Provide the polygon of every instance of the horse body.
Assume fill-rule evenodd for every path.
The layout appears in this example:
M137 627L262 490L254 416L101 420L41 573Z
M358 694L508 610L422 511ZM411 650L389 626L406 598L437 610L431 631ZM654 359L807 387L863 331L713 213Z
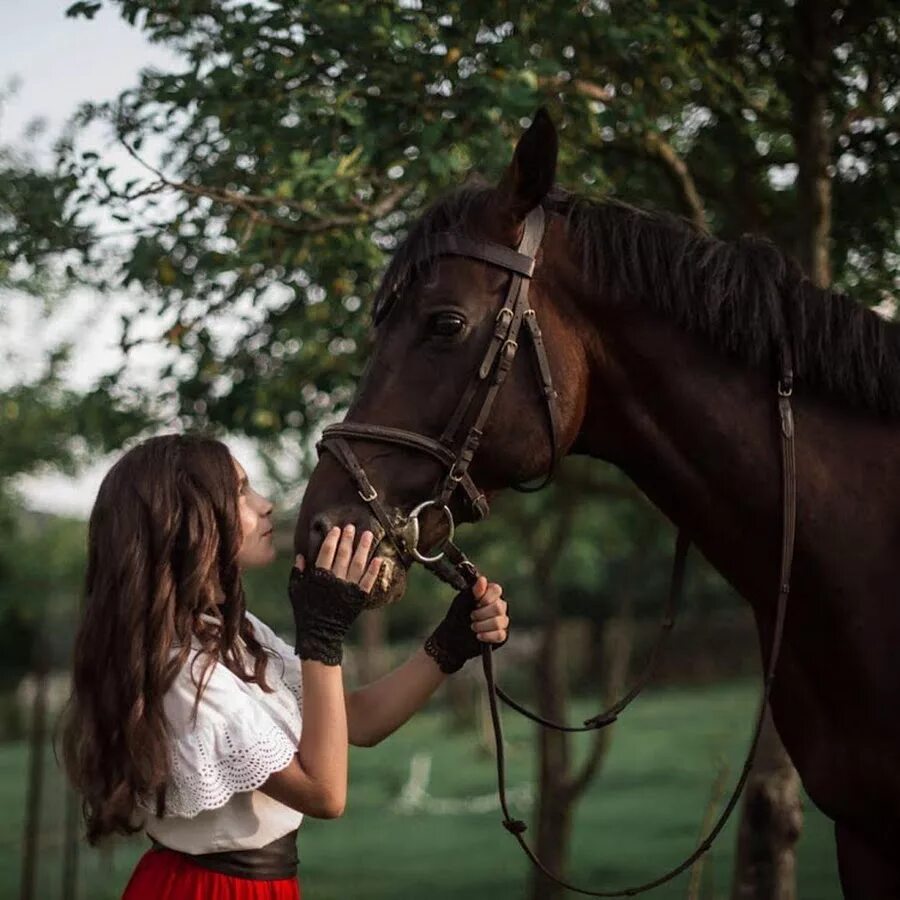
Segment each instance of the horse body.
M900 424L840 408L798 389L794 392L798 485L798 530L785 637L771 704L776 725L810 796L827 815L892 839L900 835L900 779L895 762L900 752L900 724L891 711L900 708L900 688L894 648L900 647L900 612L896 604L900 564L900 508L894 499L900 495ZM663 318L644 312L600 317L587 344L603 348L593 353L588 410L577 447L619 466L663 513L687 532L713 566L753 605L763 656L770 646L777 591L781 505L774 376L731 363Z
M797 465L797 533L783 644L770 704L776 726L811 798L836 824L839 867L847 898L900 897L900 870L892 850L900 835L900 662L900 503L900 330L844 298L819 291L801 279L772 247L733 248L677 226L648 224L639 214L600 210L578 220L578 208L547 199L555 168L555 131L540 115L522 138L501 186L440 203L422 218L394 257L376 301L380 325L375 350L347 418L438 437L488 347L507 277L501 270L477 261L445 258L422 270L416 262L430 235L458 227L513 248L527 210L544 203L549 222L531 288L556 388L560 453L585 453L619 466L663 513L682 530L753 608L764 660L772 645L782 537L782 505L775 358L779 332L792 334L798 366L793 399ZM527 358L519 353L490 417L470 473L487 495L546 471L552 458L546 420ZM295 548L311 558L329 525L350 520L384 538L383 530L331 454L324 454L312 476L298 517ZM380 499L398 515L432 495L442 466L411 449L361 439L353 447ZM386 539L376 552L390 560L375 591L385 601L399 598L405 589L405 573ZM473 515L458 494L448 502L457 522ZM423 529L424 547L441 538L441 516Z

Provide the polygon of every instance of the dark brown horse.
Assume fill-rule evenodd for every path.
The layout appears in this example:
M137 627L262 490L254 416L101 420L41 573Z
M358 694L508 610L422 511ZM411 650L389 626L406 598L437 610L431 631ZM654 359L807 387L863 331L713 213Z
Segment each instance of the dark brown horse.
M900 426L900 328L841 295L816 289L771 243L753 238L727 244L697 232L681 221L618 204L586 201L553 189L557 138L550 119L540 113L520 141L499 186L464 187L426 211L395 255L376 298L376 344L347 420L399 427L434 437L440 435L488 342L510 273L482 261L446 256L422 266L422 252L437 233L448 230L515 247L527 212L541 203L548 222L529 296L543 331L559 401L561 452L588 454L618 465L752 605L763 649L771 643L781 537L781 494L775 392L779 338L786 324L794 343L798 519L795 559L784 641L771 703L777 728L812 800L834 821L842 884L847 898L900 898ZM519 353L493 410L470 474L487 495L546 472L551 458L546 415L527 353ZM353 447L385 506L401 514L428 497L445 473L431 457L397 446L354 439ZM297 550L310 555L331 523L347 520L384 535L342 468L325 453L309 483L296 529ZM406 573L386 540L377 552L390 558L379 588L384 603L403 595ZM454 497L456 520L469 516L469 505ZM440 539L439 518L423 542Z

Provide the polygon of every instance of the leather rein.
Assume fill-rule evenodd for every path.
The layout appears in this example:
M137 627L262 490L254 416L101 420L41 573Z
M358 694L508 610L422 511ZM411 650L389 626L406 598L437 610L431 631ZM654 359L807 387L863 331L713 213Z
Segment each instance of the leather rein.
M546 406L551 442L551 464L545 478L537 486L516 486L521 490L538 490L551 481L559 452L559 409L541 331L527 298L545 228L545 211L538 205L526 217L523 235L517 249L444 231L430 243L423 261L447 255L464 256L502 268L512 273L504 302L496 316L493 332L480 364L439 439L403 429L364 423L344 422L326 427L316 450L330 452L352 478L361 499L367 504L406 567L418 560L440 578L458 589L472 586L478 576L477 568L453 542L454 520L448 504L458 490L462 490L477 521L488 515L489 504L468 473L496 398L513 364L523 323L532 347L534 366ZM684 861L651 881L624 889L603 891L577 887L547 870L525 840L526 823L511 816L507 803L503 731L497 698L542 726L566 732L590 731L611 725L650 680L657 657L673 626L683 587L685 564L690 542L684 531L678 531L671 582L658 637L634 686L618 701L578 726L557 723L533 713L507 695L495 681L491 644L483 646L482 657L495 741L499 799L505 828L514 836L532 863L553 881L574 892L595 897L633 896L658 887L686 870L709 849L733 812L751 771L780 654L789 591L796 527L796 482L793 414L790 400L793 390L793 357L785 322L780 334L780 375L777 385L782 477L782 543L775 621L753 735L741 774L720 816L704 838ZM435 458L447 472L432 495L405 515L384 506L347 439L396 444ZM449 533L438 552L427 555L419 550L419 515L430 507L445 515ZM463 436L457 437L467 419L471 423ZM474 402L481 393L480 407Z

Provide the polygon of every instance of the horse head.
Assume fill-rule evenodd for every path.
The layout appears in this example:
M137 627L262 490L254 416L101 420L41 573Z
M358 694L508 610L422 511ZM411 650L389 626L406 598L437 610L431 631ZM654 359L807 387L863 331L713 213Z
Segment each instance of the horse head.
M564 236L564 223L556 216L542 217L539 240L525 234L554 182L558 137L548 115L542 109L522 136L498 185L467 185L434 204L413 224L382 279L374 301L374 347L338 439L326 440L304 497L295 532L295 549L313 558L323 537L334 524L348 522L373 531L379 542L374 552L386 559L373 602L386 603L403 596L410 557L393 531L403 532L410 515L423 501L436 500L445 485L444 501L430 504L407 548L424 552L443 540L454 522L473 521L483 516L493 493L549 473L556 456L566 453L576 439L584 413L587 365L577 323L581 313L565 283L578 275L550 262ZM532 240L533 273L523 254L511 252ZM504 357L510 362L501 382L486 401ZM465 478L453 481L460 470L452 468L461 455L466 459ZM532 321L522 318L525 297ZM373 512L372 500L381 506L382 516ZM521 342L533 345L516 353Z

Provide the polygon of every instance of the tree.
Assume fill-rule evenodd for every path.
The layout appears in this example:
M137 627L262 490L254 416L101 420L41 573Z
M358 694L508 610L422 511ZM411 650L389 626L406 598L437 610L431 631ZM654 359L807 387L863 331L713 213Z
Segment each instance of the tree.
M22 512L13 486L15 477L51 466L71 473L98 452L118 445L150 421L144 409L125 403L110 405L110 396L117 392L110 378L100 383L93 391L81 392L65 387L64 371L70 347L60 346L44 362L43 371L33 380L15 379L17 347L0 348L0 617L0 654L4 661L4 678L17 678L30 669L40 640L45 638L44 662L61 662L69 648L65 644L80 596L85 535L83 523ZM74 179L39 170L26 151L0 145L0 296L16 294L39 306L45 319L51 316L81 279L73 264L92 262L93 230L77 222L75 214L66 210ZM0 325L6 311L5 304L0 303Z
M175 72L144 71L138 85L111 104L86 104L76 124L105 120L139 159L144 141L159 136L166 142L161 167L141 183L119 184L98 153L76 156L70 145L60 145L59 172L77 181L72 200L88 204L92 194L133 232L135 241L116 272L119 284L143 286L149 298L135 314L152 312L163 324L155 338L184 356L163 371L159 391L173 402L183 423L213 423L306 451L298 440L342 407L366 350L366 305L385 256L424 204L477 166L496 178L521 120L542 104L550 105L564 135L559 171L562 184L654 202L709 221L712 232L726 237L761 230L789 249L799 249L795 198L807 191L809 161L797 137L802 58L794 55L794 11L779 0L732 4L693 2L514 5L424 2L396 7L382 3L220 4L109 2L153 40L169 42L185 56L185 69ZM892 100L900 75L896 32L886 2L832 6L833 27L848 36L828 75L829 107L836 117L827 142L841 226L834 231L834 265L839 281L875 303L892 283L897 225L897 109ZM76 3L68 13L91 16L101 3ZM125 323L124 348L137 342ZM167 211L160 201L169 194L177 203ZM789 181L794 165L804 177Z
M94 390L82 393L65 387L64 370L72 347L58 346L44 362L42 374L30 381L13 377L18 363L15 347L0 348L0 489L7 488L9 478L48 464L72 471L93 453L116 445L149 422L148 413L137 404L123 402L114 377L103 379ZM92 226L81 223L69 200L78 183L73 175L64 176L39 169L26 149L0 146L0 299L0 325L3 321L10 296L17 293L40 307L43 318L49 319L75 287L86 283L82 276L100 262L95 257L96 235ZM6 97L0 94L0 115Z

